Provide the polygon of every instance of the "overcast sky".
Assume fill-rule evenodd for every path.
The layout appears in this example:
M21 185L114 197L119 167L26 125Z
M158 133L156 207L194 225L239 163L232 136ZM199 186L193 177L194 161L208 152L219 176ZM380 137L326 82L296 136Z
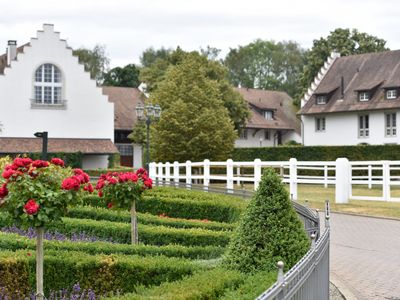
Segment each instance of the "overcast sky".
M149 0L145 1L129 0L34 0L0 0L0 50L5 50L7 40L16 39L19 45L28 42L31 37L36 37L36 31L41 29L43 23L52 23L72 48L82 47L91 48L96 44L105 45L112 67L125 65L129 63L138 63L140 55L147 47L161 48L161 46L174 48L179 45L186 50L197 50L201 47L205 48L209 45L222 50L222 57L232 48L249 43L258 38L269 40L294 40L307 49L311 47L314 39L325 37L336 28L354 28L386 40L388 48L400 50L400 7L398 0L333 0L329 1L319 0L206 0Z

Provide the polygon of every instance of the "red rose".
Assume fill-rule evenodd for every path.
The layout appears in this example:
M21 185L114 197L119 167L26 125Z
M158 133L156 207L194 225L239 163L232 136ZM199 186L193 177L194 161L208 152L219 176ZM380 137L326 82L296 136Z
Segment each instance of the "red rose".
M16 174L16 171L12 169L4 169L6 170L2 173L2 177L6 179L8 179L15 174Z
M108 180L109 184L113 185L119 182L118 181L118 180L112 177L109 177Z
M107 205L107 208L110 209L114 206L113 205L110 201Z
M8 195L8 192L7 185L5 182L0 188L0 199L2 199Z
M144 182L143 182L146 188L151 189L152 187L153 182L151 178L146 178L148 179L144 180Z
M39 168L48 167L49 165L50 164L46 161L40 160L36 160L32 162L32 167Z
M55 165L57 165L63 167L65 166L65 164L63 160L59 158L52 158L50 162Z
M33 215L37 213L40 207L40 205L33 199L29 199L31 200L28 200L24 207L24 211L29 215Z
M28 158L23 158L17 157L19 158L15 158L13 164L18 167L25 167L29 166L32 162L32 159Z
M101 197L103 196L103 192L101 190L98 192L98 196Z
M137 182L139 178L137 174L134 173L130 173L130 180L133 182Z
M66 178L62 183L62 189L67 190L79 190L81 182L79 178L76 176L71 176L73 177Z
M96 189L99 190L103 188L105 184L104 182L105 181L101 179L97 182L96 187Z
M91 183L87 184L89 185L85 185L83 189L88 192L91 193L93 193L94 189Z

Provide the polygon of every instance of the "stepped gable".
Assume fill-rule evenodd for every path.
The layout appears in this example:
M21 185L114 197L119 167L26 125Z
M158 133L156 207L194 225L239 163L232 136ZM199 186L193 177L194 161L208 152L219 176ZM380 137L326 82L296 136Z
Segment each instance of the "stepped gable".
M7 53L0 55L0 74L4 74L4 70L7 66ZM17 54L19 53L23 53L24 51L24 47L29 46L30 46L30 43L27 43L17 48Z

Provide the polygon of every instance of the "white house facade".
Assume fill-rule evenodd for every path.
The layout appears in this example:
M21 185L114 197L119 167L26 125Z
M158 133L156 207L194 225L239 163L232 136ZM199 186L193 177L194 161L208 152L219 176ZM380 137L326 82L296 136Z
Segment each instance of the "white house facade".
M1 138L6 138L9 143L11 138L32 138L35 132L48 131L50 141L63 140L66 147L63 152L77 151L83 153L83 168L90 168L107 167L108 155L117 152L115 147L112 143L114 138L114 104L107 101L108 97L102 94L102 89L96 86L96 82L90 78L90 74L84 71L84 67L72 53L65 40L61 40L58 32L54 31L53 25L45 24L42 30L37 32L37 37L31 39L29 43L17 48L16 41L9 41L6 54L0 57L0 121L2 125L0 136L1 153L13 152L20 153L19 149L8 149L6 141L1 144ZM77 142L84 139L85 143Z
M380 53L373 53L341 57L336 54L331 55L305 96L302 101L302 107L300 112L302 123L302 136L304 145L308 146L317 145L351 145L366 144L375 145L400 143L400 137L397 133L397 124L399 119L400 105L400 51L388 51Z

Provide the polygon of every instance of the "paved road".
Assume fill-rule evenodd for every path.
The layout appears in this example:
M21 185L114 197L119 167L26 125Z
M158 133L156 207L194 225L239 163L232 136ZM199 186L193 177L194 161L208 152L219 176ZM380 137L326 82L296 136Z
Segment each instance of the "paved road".
M331 251L330 255L331 267L331 275L340 279L344 284L354 295L358 299L366 300L371 299L377 300L381 299L400 300L400 221L371 218L337 214L331 214Z

